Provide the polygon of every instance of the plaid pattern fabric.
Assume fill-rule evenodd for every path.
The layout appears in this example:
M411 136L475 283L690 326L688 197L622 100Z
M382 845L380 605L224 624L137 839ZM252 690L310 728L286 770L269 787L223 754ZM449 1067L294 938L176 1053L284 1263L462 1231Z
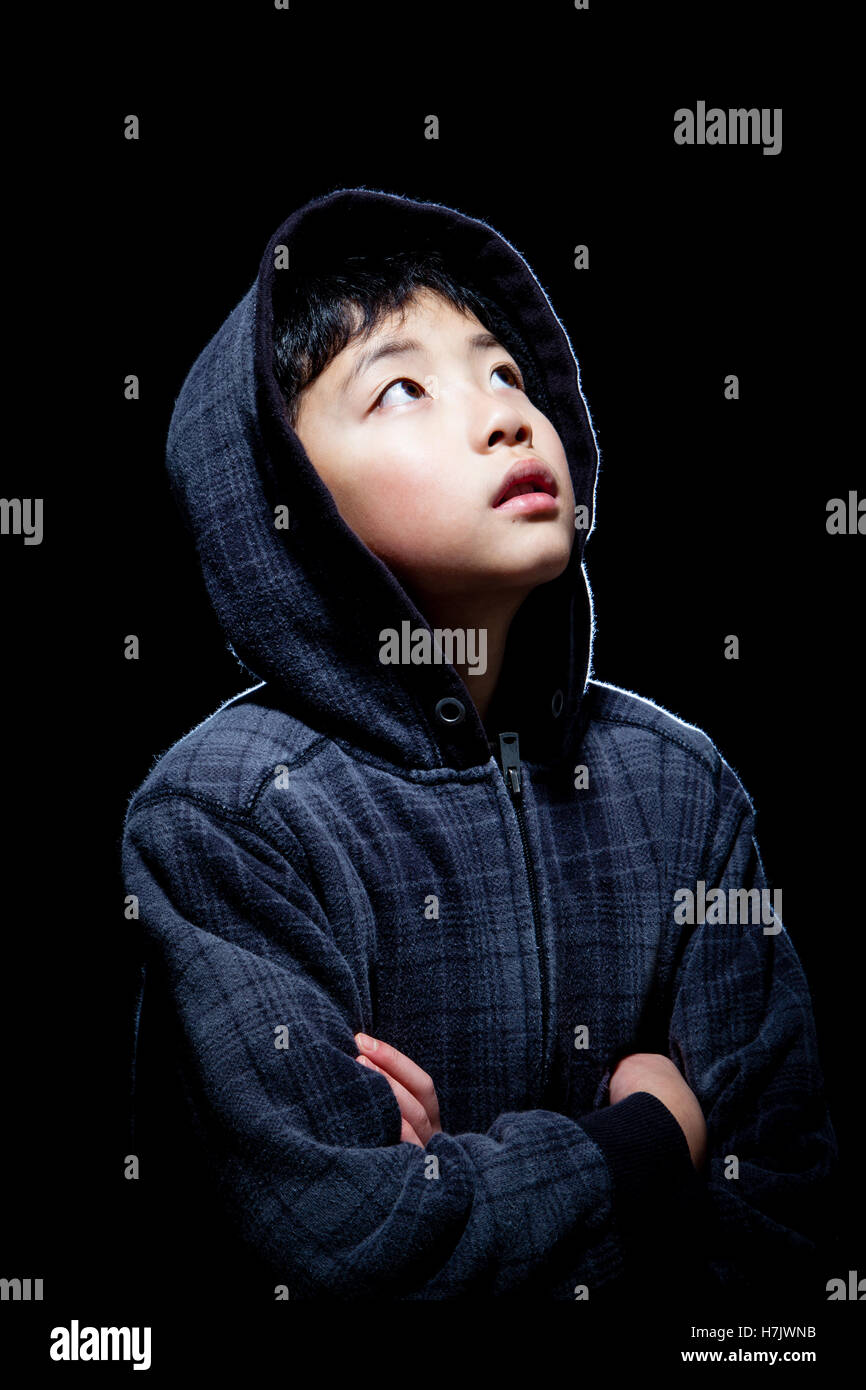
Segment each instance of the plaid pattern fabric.
M470 774L406 774L356 757L268 706L265 685L220 710L164 756L129 806L124 844L126 886L139 900L155 1006L180 1024L176 1056L198 1132L239 1232L294 1296L438 1298L535 1290L570 1299L577 1284L600 1290L656 1249L644 1217L661 1217L669 1241L701 1214L710 1274L735 1285L809 1250L811 1210L832 1172L836 1143L826 1110L807 983L787 932L766 935L762 925L675 924L673 891L682 886L765 888L749 799L708 738L644 699L591 681L583 748L591 787L570 793L524 762L527 837L539 890L541 950L534 934L522 845L502 773L494 760ZM629 1051L659 1051L673 1058L701 1104L708 1126L710 1159L705 1177L695 1180L683 1133L664 1106L646 1092L610 1108L605 1087L610 1064ZM383 1037L429 1071L437 1087L443 1131L422 1150L400 1141L400 1109L386 1080L355 1063L357 1031ZM547 975L549 1082L541 1093L541 972ZM726 1155L739 1158L739 1179L725 1178ZM588 1028L588 1047L574 1046L580 1026Z

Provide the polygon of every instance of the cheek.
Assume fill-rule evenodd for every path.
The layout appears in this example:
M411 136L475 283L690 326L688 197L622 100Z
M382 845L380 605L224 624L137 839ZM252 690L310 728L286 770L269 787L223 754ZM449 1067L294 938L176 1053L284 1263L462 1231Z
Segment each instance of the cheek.
M389 457L381 455L372 461L368 460L354 472L347 502L356 528L361 530L366 541L374 540L394 553L411 553L413 547L454 522L449 518L449 502L441 462L423 458Z
M565 452L559 434L551 422L539 412L533 426L533 441L542 456L561 467L565 475L569 474Z
M538 453L555 467L563 488L564 500L574 503L573 486L567 457L558 433L550 422L543 416L539 416L539 422L533 433Z

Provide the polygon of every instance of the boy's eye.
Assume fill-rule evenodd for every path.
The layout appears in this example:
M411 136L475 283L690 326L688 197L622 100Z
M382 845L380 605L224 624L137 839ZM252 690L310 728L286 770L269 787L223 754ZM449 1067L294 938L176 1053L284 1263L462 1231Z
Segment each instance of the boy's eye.
M376 408L380 408L390 393L394 388L406 385L412 387L421 395L425 394L423 387L410 378L399 378L385 387L378 397L375 403ZM524 389L522 380L517 369L508 364L503 364L493 369L493 372L506 373L511 378L508 384L520 390ZM418 394L410 399L419 399ZM396 404L402 403L397 399Z
M386 398L395 387L406 385L412 387L421 395L425 394L423 388L411 379L407 378L400 378L393 382L382 391L377 399L376 404L377 407L382 405ZM396 404L401 403L398 398ZM412 398L417 400L417 396Z
M523 382L519 372L509 364L504 364L494 369L496 372L506 372L511 378L510 384L520 390L524 390Z

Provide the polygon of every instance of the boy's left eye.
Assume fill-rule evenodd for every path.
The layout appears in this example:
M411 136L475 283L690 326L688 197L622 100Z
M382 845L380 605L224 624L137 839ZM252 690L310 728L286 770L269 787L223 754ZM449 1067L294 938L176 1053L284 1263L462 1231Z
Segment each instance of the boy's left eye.
M516 369L506 363L493 370L507 373L511 378L510 384L514 386L518 389L523 390L523 384L522 379Z
M415 388L421 395L425 394L423 387L410 378L398 378L383 389L375 403L376 408L380 408L387 395L396 387L406 384ZM520 390L524 389L520 375L515 368L508 364L503 364L492 370L491 376L496 372L507 373L511 379L508 384ZM411 399L419 399L417 395Z

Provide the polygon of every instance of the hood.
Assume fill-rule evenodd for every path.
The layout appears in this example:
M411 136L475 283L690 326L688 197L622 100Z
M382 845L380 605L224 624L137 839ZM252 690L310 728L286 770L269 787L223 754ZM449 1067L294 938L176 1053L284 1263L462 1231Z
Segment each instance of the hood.
M591 595L583 564L584 547L592 528L599 451L568 335L521 253L489 225L445 206L364 188L333 191L295 211L274 233L262 257L256 280L196 360L174 405L167 442L167 463L173 494L195 543L207 588L230 648L252 675L268 683L270 700L321 733L407 769L468 768L489 762L491 742L504 730L517 730L523 759L554 766L571 750L590 669L593 626ZM381 630L431 627L392 572L347 525L285 416L285 407L273 369L273 287L277 246L287 246L290 266L334 263L346 250L348 229L352 253L432 245L439 249L450 271L498 306L493 330L525 370L530 398L555 426L568 459L576 504L588 507L589 528L577 530L569 564L561 576L532 590L512 622L500 678L484 724L455 668L445 664L389 665L379 662ZM275 508L288 508L288 529L275 526Z

